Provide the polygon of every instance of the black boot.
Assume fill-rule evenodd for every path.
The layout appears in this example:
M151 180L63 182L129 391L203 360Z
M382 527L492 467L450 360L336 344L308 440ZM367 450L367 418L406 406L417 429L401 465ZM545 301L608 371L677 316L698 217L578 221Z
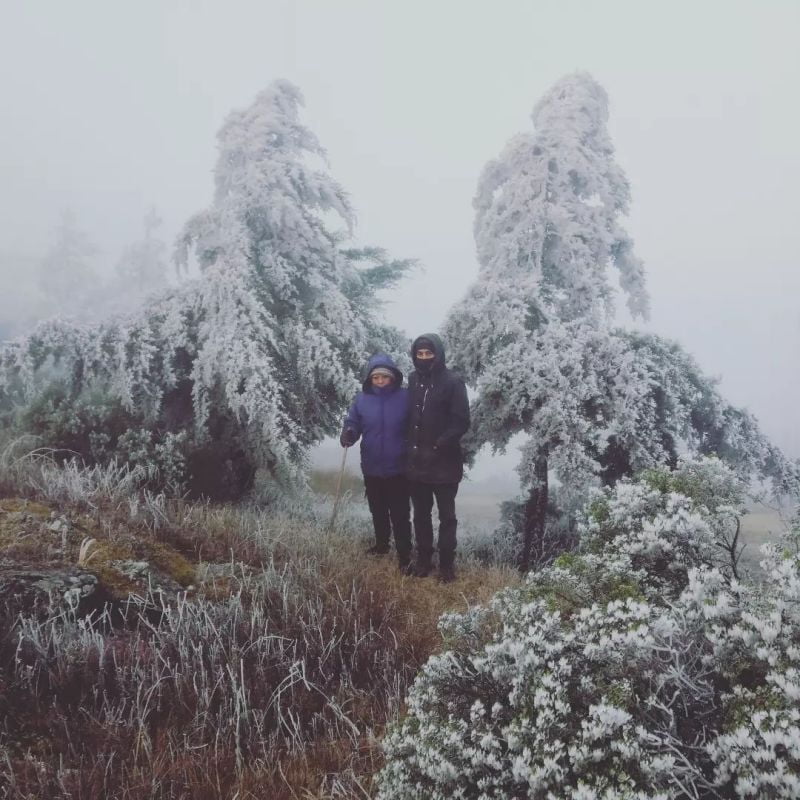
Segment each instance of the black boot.
M456 581L456 576L453 564L441 565L438 572L437 581L440 583L450 583Z
M389 551L389 546L374 545L367 550L365 554L372 556L379 556L386 555Z
M424 578L429 576L432 568L430 560L424 559L418 559L414 568L414 576L418 578Z

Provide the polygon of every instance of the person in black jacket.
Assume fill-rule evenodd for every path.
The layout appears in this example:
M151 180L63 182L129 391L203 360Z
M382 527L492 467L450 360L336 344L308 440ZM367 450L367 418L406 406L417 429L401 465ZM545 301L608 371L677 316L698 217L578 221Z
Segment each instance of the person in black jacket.
M416 575L423 578L430 574L433 551L433 530L431 514L435 496L439 517L439 579L445 583L455 579L454 561L455 557L457 521L455 510L455 499L463 473L463 459L459 441L470 426L469 406L464 380L446 367L444 345L437 334L426 334L414 340L411 353L416 370L409 376L410 401L407 472L414 512L414 528L417 551Z

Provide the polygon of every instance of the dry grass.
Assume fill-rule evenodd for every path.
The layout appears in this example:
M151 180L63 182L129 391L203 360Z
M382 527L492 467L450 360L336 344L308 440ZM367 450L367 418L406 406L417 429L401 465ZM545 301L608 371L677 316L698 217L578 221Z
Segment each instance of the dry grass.
M335 495L339 479L339 470L333 469L319 469L312 472L310 478L310 484L313 491L321 495ZM347 467L342 477L341 493L348 493L353 496L357 497L364 494L364 484L362 476Z
M193 581L197 591L177 595L168 604L148 593L116 605L117 612L83 620L55 608L46 619L0 617L0 795L9 798L126 798L271 798L275 800L370 797L373 776L381 765L379 740L386 724L402 712L403 697L420 666L441 644L436 622L443 612L481 602L517 577L502 570L465 566L453 585L401 576L393 559L370 559L363 555L367 532L344 514L342 526L335 533L299 514L267 514L257 509L162 503L157 527L153 515L132 514L142 500L117 488L110 477L55 476L42 493L49 501L15 498L0 501L0 534L13 550L15 560L77 561L87 536L96 540L88 568L110 585L119 601L132 589L108 572L119 559L150 560L184 587ZM65 534L44 533L55 509L71 523Z

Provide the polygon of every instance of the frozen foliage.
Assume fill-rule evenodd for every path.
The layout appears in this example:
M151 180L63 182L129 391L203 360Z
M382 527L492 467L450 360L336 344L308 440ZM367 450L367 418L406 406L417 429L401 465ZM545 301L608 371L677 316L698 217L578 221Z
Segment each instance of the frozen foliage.
M613 330L614 293L609 274L615 266L631 313L645 317L648 305L643 269L618 218L628 210L629 186L616 161L606 127L608 114L606 93L590 76L580 72L560 80L533 110L536 132L515 137L497 159L486 166L475 199L475 240L481 272L463 300L450 312L446 328L454 365L476 389L469 445L473 453L486 443L501 451L517 433L525 436L518 469L527 498L524 513L518 515L523 535L522 566L546 559L548 474L557 476L568 505L595 483L611 483L638 470L663 463L675 466L679 451L720 454L744 473L773 478L780 491L796 490L797 470L765 439L751 415L730 407L681 347L656 337Z
M730 546L733 532L738 531L738 520L744 512L746 486L727 465L715 458L701 458L680 463L674 472L663 466L644 471L637 482L621 481L613 489L595 490L586 508L580 531L580 547L573 562L565 555L563 563L595 565L598 572L609 571L635 581L644 595L657 601L666 597L676 597L688 586L688 570L694 566L717 568L728 578L735 578L736 554Z
M469 379L474 381L488 366L505 357L506 346L526 340L549 322L587 320L596 323L613 313L613 292L608 273L612 264L618 268L632 313L645 315L648 307L643 266L632 254L632 243L618 221L629 205L629 186L623 173L613 159L613 148L606 127L608 117L607 98L603 89L587 74L577 73L560 80L533 110L536 132L515 136L498 158L484 168L473 204L476 210L474 232L481 273L463 301L451 312L448 331L454 358Z
M474 406L473 427L479 441L487 441L496 447L504 447L515 434L522 432L530 434L519 470L526 484L533 474L533 462L544 444L549 446L550 466L563 476L570 475L572 484L584 484L598 472L598 455L604 448L607 438L615 428L624 430L635 425L647 392L647 374L638 374L631 354L619 339L579 322L561 322L555 319L535 335L510 341L503 349L503 357L489 361L475 382L478 391Z
M755 477L771 481L774 493L797 495L800 485L800 467L786 457L762 432L755 417L749 411L731 406L719 392L716 381L703 373L693 358L676 343L654 335L615 330L614 335L622 338L624 348L631 351L629 358L636 371L643 378L638 388L644 392L637 405L636 416L614 428L603 458L606 480L610 481L655 462L676 463L680 448L701 454L716 455L726 461L742 478Z
M409 694L407 718L385 738L387 764L380 776L380 800L419 798L620 798L797 798L800 785L800 557L767 547L765 563L771 580L757 590L732 578L729 570L713 566L725 544L719 538L742 497L742 487L733 473L714 459L685 463L674 474L661 467L637 483L622 482L593 500L583 526L581 550L530 576L523 587L502 591L490 605L441 619L447 650L427 662Z
M529 495L523 520L522 567L541 557L548 500L548 471L555 469L561 480L581 488L599 471L598 457L608 433L608 419L625 407L635 414L636 398L643 394L624 348L609 335L608 324L614 313L614 291L607 273L616 265L632 313L645 316L648 308L643 267L618 219L628 209L629 189L626 178L613 159L613 148L607 131L608 107L606 92L586 73L577 73L560 80L535 107L533 117L536 132L513 137L499 158L489 163L482 174L474 202L476 212L474 230L480 273L462 301L452 310L445 326L454 364L477 389L471 438L475 450L485 443L502 450L515 432L527 435L518 471Z
M100 384L150 425L176 433L186 429L194 442L230 440L229 452L206 460L222 463L242 453L249 462L264 469L270 485L292 486L300 479L307 447L335 430L341 411L357 386L355 376L368 351L392 346L398 335L382 325L376 293L397 280L409 264L389 261L381 250L344 250L345 233L329 227L337 221L349 233L354 217L345 192L324 169L324 152L314 135L298 119L302 98L295 86L280 80L261 93L249 108L231 114L220 131L213 204L190 220L180 237L177 253L178 264L186 266L193 249L202 271L201 277L155 299L139 312L91 327L55 320L41 325L32 335L3 349L0 392L11 393L20 383L27 398L37 395L42 371L55 363L77 394L86 384Z
M798 465L790 461L764 436L752 415L727 403L715 385L680 346L652 335L598 329L576 322L553 321L531 338L507 344L504 359L491 362L476 381L477 395L473 405L473 446L487 441L497 448L504 448L515 434L528 435L521 448L520 475L534 498L542 484L547 488L547 470L537 471L546 455L546 469L554 472L560 481L559 505L562 510L580 505L580 498L593 483L613 484L620 478L660 464L676 465L680 451L720 456L743 478L770 479L775 492L798 494ZM567 541L552 528L560 525L556 514L527 556L531 564L547 560L554 554L547 540ZM531 524L531 509L516 515L517 534Z

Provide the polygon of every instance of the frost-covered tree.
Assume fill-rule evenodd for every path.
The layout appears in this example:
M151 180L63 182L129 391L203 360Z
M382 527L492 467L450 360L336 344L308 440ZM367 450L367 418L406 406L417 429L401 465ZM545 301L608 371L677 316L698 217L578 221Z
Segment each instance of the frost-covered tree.
M380 250L361 253L341 249L342 238L353 230L354 216L345 191L323 170L325 153L314 134L299 121L298 110L302 98L297 88L282 80L261 94L251 108L230 115L219 134L220 153L215 172L214 203L187 223L178 245L177 262L184 266L193 247L203 274L199 287L200 304L215 326L205 335L207 322L201 322L201 337L195 362L193 399L198 418L207 419L206 407L216 393L220 393L228 410L251 429L247 439L258 444L264 464L300 464L307 447L336 429L342 407L352 393L354 377L367 352L389 333L381 325L374 291L394 282L409 263L388 261ZM344 232L331 231L325 218L337 218L346 227ZM363 255L374 263L363 272L356 268Z
M97 285L98 278L92 262L98 251L88 237L78 226L74 214L67 209L63 213L51 247L41 262L39 270L39 288L45 300L49 313L77 317L84 313L88 302Z
M51 322L2 353L4 385L23 379L29 395L36 393L36 373L47 360L59 360L76 394L88 383L100 382L151 425L170 431L190 430L193 445L207 453L197 471L215 471L237 460L262 468L274 486L287 487L302 479L306 448L337 429L340 414L355 389L357 372L369 350L397 345L400 336L382 324L377 292L397 281L410 264L389 260L380 249L354 250L342 246L353 225L353 213L346 194L325 169L324 151L312 132L300 122L301 92L289 82L277 81L259 95L250 107L231 114L220 131L213 203L187 223L178 243L178 263L185 265L194 250L202 275L153 301L137 313L89 329ZM228 441L227 451L217 452L216 445ZM343 230L331 227L337 219Z
M625 481L594 495L581 528L581 547L494 598L492 603L441 619L447 648L425 664L408 695L408 714L385 738L386 765L379 777L379 800L463 798L469 800L566 797L589 800L624 797L639 800L796 798L800 787L800 556L768 545L763 564L770 579L759 588L736 580L726 561L726 533L744 498L744 484L720 461L703 459L650 471L638 483Z
M478 278L447 318L446 331L453 363L477 391L473 406L472 451L485 444L502 451L516 434L524 436L518 470L526 496L524 511L513 515L522 523L522 568L543 557L550 472L559 479L563 498L575 497L596 481L611 481L657 463L675 463L679 446L738 458L738 464L791 479L793 468L766 441L750 416L727 407L714 386L683 351L654 337L629 335L612 329L615 306L611 272L615 267L631 314L645 318L648 308L643 267L619 218L628 211L629 185L615 158L607 129L608 107L605 91L585 72L562 78L535 107L533 114L535 132L514 137L499 157L484 168L476 195L474 232L480 269Z
M473 203L475 210L474 234L480 268L479 278L450 316L449 327L453 334L461 334L453 341L462 368L470 377L478 375L501 354L505 345L543 329L548 322L601 321L614 315L614 291L609 275L611 265L617 267L631 313L645 317L648 307L643 266L633 253L632 242L618 221L629 206L629 184L613 157L613 147L606 127L608 112L606 92L586 73L577 73L560 80L535 106L532 118L537 131L514 136L499 156L484 167Z
M635 415L620 415L618 423L610 427L600 458L603 482L609 484L655 463L676 464L681 452L719 456L745 480L756 478L770 482L774 494L797 496L800 489L800 465L788 459L761 430L755 417L745 409L734 407L725 400L718 387L718 380L706 375L691 355L677 343L652 334L619 330L613 334L629 354L629 361L640 377L636 384L639 394Z
M614 292L608 272L616 266L632 313L645 316L648 307L643 268L618 218L629 208L629 185L613 158L613 147L607 130L608 106L605 91L586 73L577 73L560 80L533 109L534 132L513 137L499 157L484 168L474 202L476 212L474 232L481 273L462 301L451 312L446 326L453 362L477 389L472 442L503 448L515 432L528 434L519 471L526 492L524 567L534 542L543 538L550 468L580 484L598 470L592 451L598 450L608 412L598 407L634 395L627 355L607 331L614 309Z

